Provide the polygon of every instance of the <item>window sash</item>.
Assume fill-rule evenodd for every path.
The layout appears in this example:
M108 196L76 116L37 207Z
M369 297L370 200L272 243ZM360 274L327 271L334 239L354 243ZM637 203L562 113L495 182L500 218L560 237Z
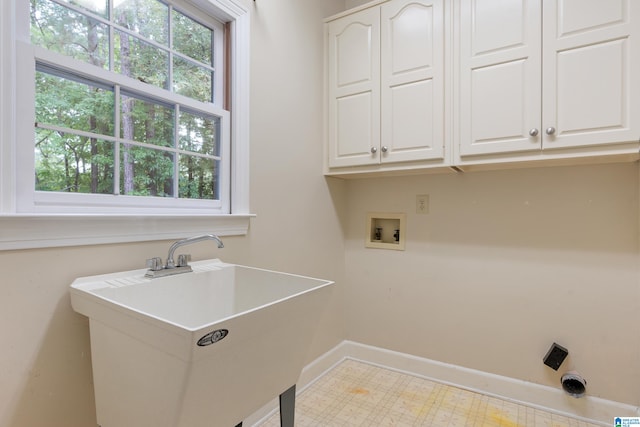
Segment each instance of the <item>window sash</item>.
M168 5L169 33L171 30L174 9L181 14L201 25L211 28L214 33L212 44L214 55L212 64L205 63L184 54L171 43L163 44L122 26L115 22L71 3L60 0L48 0L74 12L88 16L99 23L105 25L109 28L109 55L107 69L115 72L114 50L115 36L116 32L126 35L166 53L168 58L168 79L170 86L173 86L173 77L174 57L185 62L215 73L218 77L214 78L212 90L214 95L212 103L220 107L224 106L225 92L225 73L227 69L224 64L226 54L225 43L225 25L219 20L212 16L213 11L208 11L203 14L201 9L195 6L199 1L189 2L181 0L162 1ZM23 11L21 30L18 35L18 40L30 41L30 19L27 21L28 11ZM172 91L172 87L166 89Z
M17 139L23 142L16 147L18 164L28 166L18 168L16 175L16 211L23 213L139 213L150 212L154 214L198 213L230 214L230 190L231 126L230 113L214 104L202 102L143 83L132 78L105 70L29 43L17 42L17 80L22 94L17 100L19 114L16 121ZM220 196L217 200L179 198L176 184L174 197L163 198L151 196L119 196L100 194L49 192L35 191L35 176L33 169L35 158L33 146L35 115L35 88L33 83L37 69L52 70L54 74L64 77L71 75L79 82L100 86L115 88L116 98L119 92L129 93L139 98L169 105L178 105L185 110L206 116L218 117L220 121L220 155L215 157L220 160L219 182ZM141 146L148 145L134 141L127 141L119 135L106 136L98 135L102 139L113 140L115 144L128 143ZM167 150L180 154L188 153L175 147ZM117 121L120 113L116 109L114 113ZM174 120L179 120L179 114L174 114ZM70 133L78 134L81 132L70 130ZM174 179L179 180L176 169Z

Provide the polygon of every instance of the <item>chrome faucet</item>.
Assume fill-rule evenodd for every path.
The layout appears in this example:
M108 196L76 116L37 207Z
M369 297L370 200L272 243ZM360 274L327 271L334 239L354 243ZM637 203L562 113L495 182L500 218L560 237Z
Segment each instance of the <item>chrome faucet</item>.
M207 240L211 240L216 241L219 249L224 247L223 243L216 235L210 234L191 237L176 241L170 246L166 263L163 267L161 258L155 257L147 260L147 266L149 269L144 276L154 278L183 273L192 271L191 267L188 263L191 259L190 255L186 254L179 254L177 264L174 260L174 253L177 248L187 245L196 243Z
M175 250L179 247L187 245L196 243L207 240L213 240L217 242L219 248L223 248L224 246L223 242L216 236L212 234L206 234L183 239L175 242L170 246L168 254L166 263L164 268L167 269L177 268L173 258ZM179 261L178 266L183 266Z

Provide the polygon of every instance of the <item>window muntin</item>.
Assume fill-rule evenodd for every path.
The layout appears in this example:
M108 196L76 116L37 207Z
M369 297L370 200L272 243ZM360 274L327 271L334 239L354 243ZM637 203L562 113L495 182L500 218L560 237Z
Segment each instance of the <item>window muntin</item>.
M33 0L31 10L31 38L34 43L70 58L51 64L52 54L41 60L36 52L36 111L35 192L70 192L216 201L218 207L227 190L221 188L230 182L220 174L228 173L229 159L220 156L230 151L221 148L229 144L229 114L217 107L208 107L221 92L213 89L223 85L216 80L215 64L219 64L214 48L221 46L215 35L222 35L221 26L202 24L168 3L151 0L138 1L148 13L135 13L125 7L129 2L106 3L103 8L95 1ZM163 93L156 90L142 91L139 83L126 85L126 79L104 80L104 74L75 73L73 63L76 59L168 91ZM46 43L53 34L62 34L61 43ZM57 93L58 102L52 103L52 93ZM186 102L181 96L190 97L195 102ZM83 48L76 48L83 41Z

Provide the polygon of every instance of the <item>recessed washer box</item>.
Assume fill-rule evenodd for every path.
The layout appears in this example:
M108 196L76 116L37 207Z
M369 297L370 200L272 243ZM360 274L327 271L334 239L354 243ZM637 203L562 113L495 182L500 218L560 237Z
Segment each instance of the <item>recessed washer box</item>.
M406 215L403 213L381 213L367 213L367 224L365 240L365 247L370 248L400 250L405 250L405 231Z

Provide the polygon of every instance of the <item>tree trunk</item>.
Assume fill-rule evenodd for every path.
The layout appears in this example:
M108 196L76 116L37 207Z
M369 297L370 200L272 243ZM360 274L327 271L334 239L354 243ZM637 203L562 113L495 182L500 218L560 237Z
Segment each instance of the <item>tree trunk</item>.
M97 139L95 138L90 138L91 164L91 179L90 190L92 194L98 193L99 169L99 165L96 160L98 154ZM97 125L95 116L91 115L89 118L89 123L90 129L93 133L95 130Z
M75 169L74 182L74 187L73 191L78 193L79 189L80 168L80 157L77 150L74 153L75 165L76 165Z
M68 192L71 191L71 183L70 172L69 157L69 153L65 153L64 157L65 169L65 187L63 190Z
M134 160L131 151L131 145L125 143L122 148L123 156L123 178L124 194L132 194L134 190ZM134 126L132 114L133 110L133 98L122 96L121 106L122 118L121 122L123 133L124 140L134 140ZM122 33L120 39L120 49L121 71L123 75L131 77L130 48L128 35ZM123 11L118 20L120 25L127 26L126 19Z
M97 29L98 21L90 18L87 18L88 41L87 48L91 64L102 67L104 64L97 54L98 52L98 40ZM99 165L96 160L98 154L97 139L95 138L90 138L91 164L91 179L90 190L92 194L98 193L99 169ZM97 127L97 121L95 116L91 115L89 118L89 128L91 132L95 132ZM94 95L97 91L97 89L89 89Z
M148 143L152 143L155 138L155 116L156 112L154 104L148 104L147 109L147 117L145 121L145 133L146 139L144 140ZM148 172L150 181L149 186L149 191L152 196L158 196L158 184L157 180L158 178L157 167L157 162L153 161L151 169ZM160 154L153 153L154 157Z

